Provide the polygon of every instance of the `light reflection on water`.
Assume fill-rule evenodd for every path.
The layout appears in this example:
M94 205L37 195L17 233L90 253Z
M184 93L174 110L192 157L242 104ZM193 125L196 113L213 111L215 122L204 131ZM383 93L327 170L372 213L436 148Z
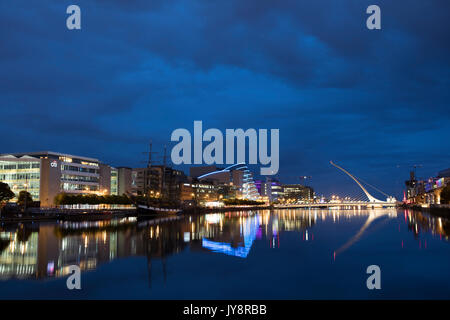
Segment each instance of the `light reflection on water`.
M430 290L438 283L444 285L436 291L439 297L448 298L450 294L448 274L435 274L441 267L450 266L448 239L450 231L450 220L423 213L391 209L361 210L343 210L299 209L286 210L217 213L204 215L183 216L146 220L132 218L97 221L44 223L2 224L0 230L0 297L7 298L6 291L25 281L27 285L14 298L28 297L26 290L28 284L35 290L45 290L34 284L36 279L57 280L68 275L69 266L74 264L90 274L88 281L93 285L103 272L101 266L110 263L113 276L125 273L124 267L115 265L115 260L128 259L134 256L145 258L146 265L141 263L146 275L136 278L136 287L144 283L149 290L143 290L130 297L157 298L336 298L344 297L363 298L368 296L361 288L344 294L337 289L322 294L313 288L336 288L344 285L330 282L337 274L350 281L356 265L370 260L381 265L383 270L390 270L401 275L396 265L405 260L419 261L433 270L434 276L428 275ZM235 282L234 287L239 288L245 273L253 270L250 274L264 276L258 281L247 278L246 286L255 285L254 291L246 287L237 296L211 287L208 295L199 285L198 292L180 295L189 285L177 280L170 283L170 277L177 279L176 273L186 281L187 276L197 283L216 281L218 288L229 285L221 281ZM398 275L390 278L394 287L388 297L407 298L424 297L420 294L401 296L407 286ZM205 268L214 265L218 274L204 274L200 269L186 274L188 266L200 256L204 256L203 263ZM306 290L287 286L283 281L270 283L265 291L258 288L264 280L270 281L280 278L297 279ZM128 296L123 285L116 285L106 294L99 293L96 298L110 297L119 298ZM226 270L237 266L243 270L230 275ZM266 270L264 266L270 264L284 270ZM308 278L296 275L301 271L310 273ZM60 281L59 289L67 295L64 283ZM160 278L164 281L155 285L151 280ZM162 264L162 271L155 267L155 263ZM313 282L318 276L323 282ZM267 292L269 288L280 293ZM228 278L221 279L225 272ZM417 270L417 274L428 270ZM411 264L412 269L420 267ZM329 278L322 273L330 274Z

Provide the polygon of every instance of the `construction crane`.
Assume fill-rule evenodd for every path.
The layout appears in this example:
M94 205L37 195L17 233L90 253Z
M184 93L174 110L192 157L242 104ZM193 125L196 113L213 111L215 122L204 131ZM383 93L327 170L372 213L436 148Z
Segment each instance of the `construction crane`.
M408 166L399 165L395 166L398 168L403 167L413 168L412 172L414 173L414 179L417 180L417 176L416 174L417 168L421 168L424 166L421 164L415 164L411 165L406 165Z
M416 169L419 167L423 167L423 165L421 164L417 164L419 165L414 164L413 166L414 170L414 177L416 177Z

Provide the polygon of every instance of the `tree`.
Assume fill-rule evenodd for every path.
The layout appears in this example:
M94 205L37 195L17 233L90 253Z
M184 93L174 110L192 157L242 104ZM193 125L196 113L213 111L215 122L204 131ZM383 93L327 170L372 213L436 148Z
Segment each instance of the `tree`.
M127 205L132 204L132 201L125 195L120 196L116 195L106 195L104 196L92 194L87 195L77 194L72 194L60 193L54 197L54 201L55 205L66 205L87 204L91 205L108 204L122 204Z
M22 206L30 205L33 201L32 197L30 193L26 191L20 191L19 194L18 199L18 203L21 207Z
M261 201L250 200L244 199L224 199L223 201L225 205L264 205L265 203Z
M450 204L450 185L446 185L448 186L444 187L440 195L440 200L441 204Z
M60 193L56 195L54 199L54 204L58 206L59 205L63 205L67 204L68 198L68 197L67 193Z
M12 192L8 184L1 182L0 183L0 203L2 203L7 202L15 197L15 196L14 192Z

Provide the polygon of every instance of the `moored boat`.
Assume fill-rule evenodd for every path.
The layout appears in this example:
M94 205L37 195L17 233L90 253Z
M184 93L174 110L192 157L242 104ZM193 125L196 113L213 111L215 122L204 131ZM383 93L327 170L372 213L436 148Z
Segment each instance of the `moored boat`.
M168 214L177 214L181 213L181 209L177 208L164 208L148 206L140 204L139 203L136 207L137 209L137 213L141 215L149 215Z

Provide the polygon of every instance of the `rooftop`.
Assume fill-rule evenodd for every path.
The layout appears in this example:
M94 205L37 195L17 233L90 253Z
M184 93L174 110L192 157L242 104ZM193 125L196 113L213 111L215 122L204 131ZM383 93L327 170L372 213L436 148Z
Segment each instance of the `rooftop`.
M100 160L93 158L68 154L49 151L39 151L37 152L15 153L8 153L0 154L0 158L14 158L18 159L23 158L39 158L47 156L66 157L85 160L89 161L98 162Z

